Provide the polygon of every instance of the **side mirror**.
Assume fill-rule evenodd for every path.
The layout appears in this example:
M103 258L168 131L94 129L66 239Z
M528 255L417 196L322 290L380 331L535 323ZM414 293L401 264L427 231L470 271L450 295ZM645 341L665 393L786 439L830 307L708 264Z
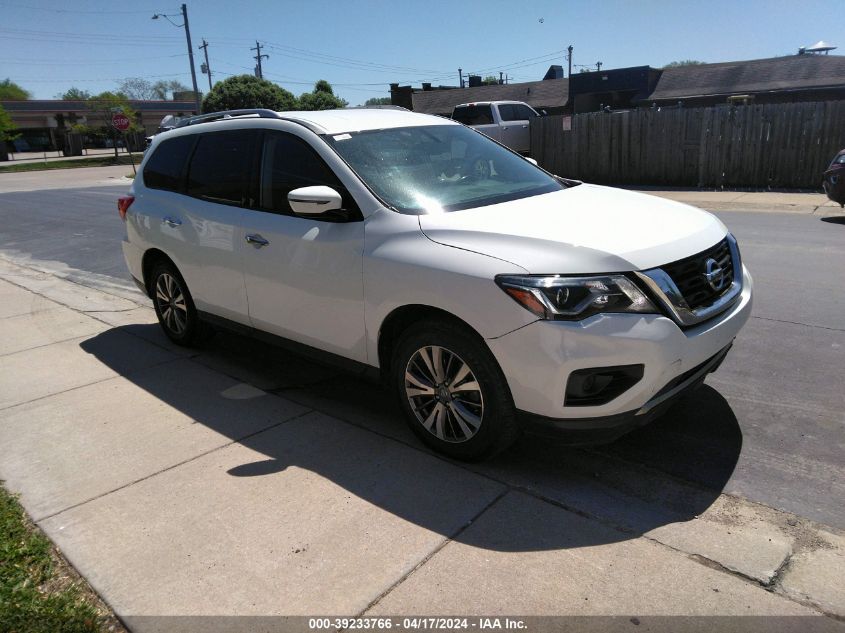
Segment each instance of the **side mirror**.
M289 192L287 196L288 201L293 212L297 214L308 215L322 215L342 208L342 198L340 194L329 186L310 186L296 189Z
M533 158L529 157L525 157L527 161L531 163L536 166L538 166L538 161Z

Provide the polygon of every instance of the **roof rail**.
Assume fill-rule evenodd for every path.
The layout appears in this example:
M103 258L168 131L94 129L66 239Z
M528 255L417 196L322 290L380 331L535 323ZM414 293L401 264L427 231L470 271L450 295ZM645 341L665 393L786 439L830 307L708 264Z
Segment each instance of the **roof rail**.
M393 109L397 110L410 111L409 109L402 106L389 104L383 105L367 105L349 106L345 109Z
M281 118L277 112L267 109L240 109L236 110L230 110L217 112L189 117L180 120L176 127L177 128L203 123L240 117L274 118L279 119Z

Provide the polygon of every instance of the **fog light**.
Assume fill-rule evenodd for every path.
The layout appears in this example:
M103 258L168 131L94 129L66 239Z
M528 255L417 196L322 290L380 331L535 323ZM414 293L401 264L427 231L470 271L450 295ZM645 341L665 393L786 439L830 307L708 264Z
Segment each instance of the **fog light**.
M577 370L571 373L567 382L564 406L598 406L609 402L626 391L642 378L644 371L644 364L619 366L591 368Z

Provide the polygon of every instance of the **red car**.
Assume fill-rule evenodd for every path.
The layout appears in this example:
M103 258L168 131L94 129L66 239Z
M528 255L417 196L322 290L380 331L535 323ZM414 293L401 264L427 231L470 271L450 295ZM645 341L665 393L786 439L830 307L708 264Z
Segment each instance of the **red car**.
M845 150L841 150L834 158L823 176L823 187L829 199L845 207Z

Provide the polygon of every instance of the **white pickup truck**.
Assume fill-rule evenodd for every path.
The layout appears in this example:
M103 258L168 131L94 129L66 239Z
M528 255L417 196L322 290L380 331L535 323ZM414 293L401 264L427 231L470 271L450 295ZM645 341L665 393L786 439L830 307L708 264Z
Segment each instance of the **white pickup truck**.
M467 103L455 106L451 118L466 125L473 127L491 138L519 153L526 154L530 153L530 136L529 123L530 119L539 116L538 112L525 103L516 101L491 101Z

